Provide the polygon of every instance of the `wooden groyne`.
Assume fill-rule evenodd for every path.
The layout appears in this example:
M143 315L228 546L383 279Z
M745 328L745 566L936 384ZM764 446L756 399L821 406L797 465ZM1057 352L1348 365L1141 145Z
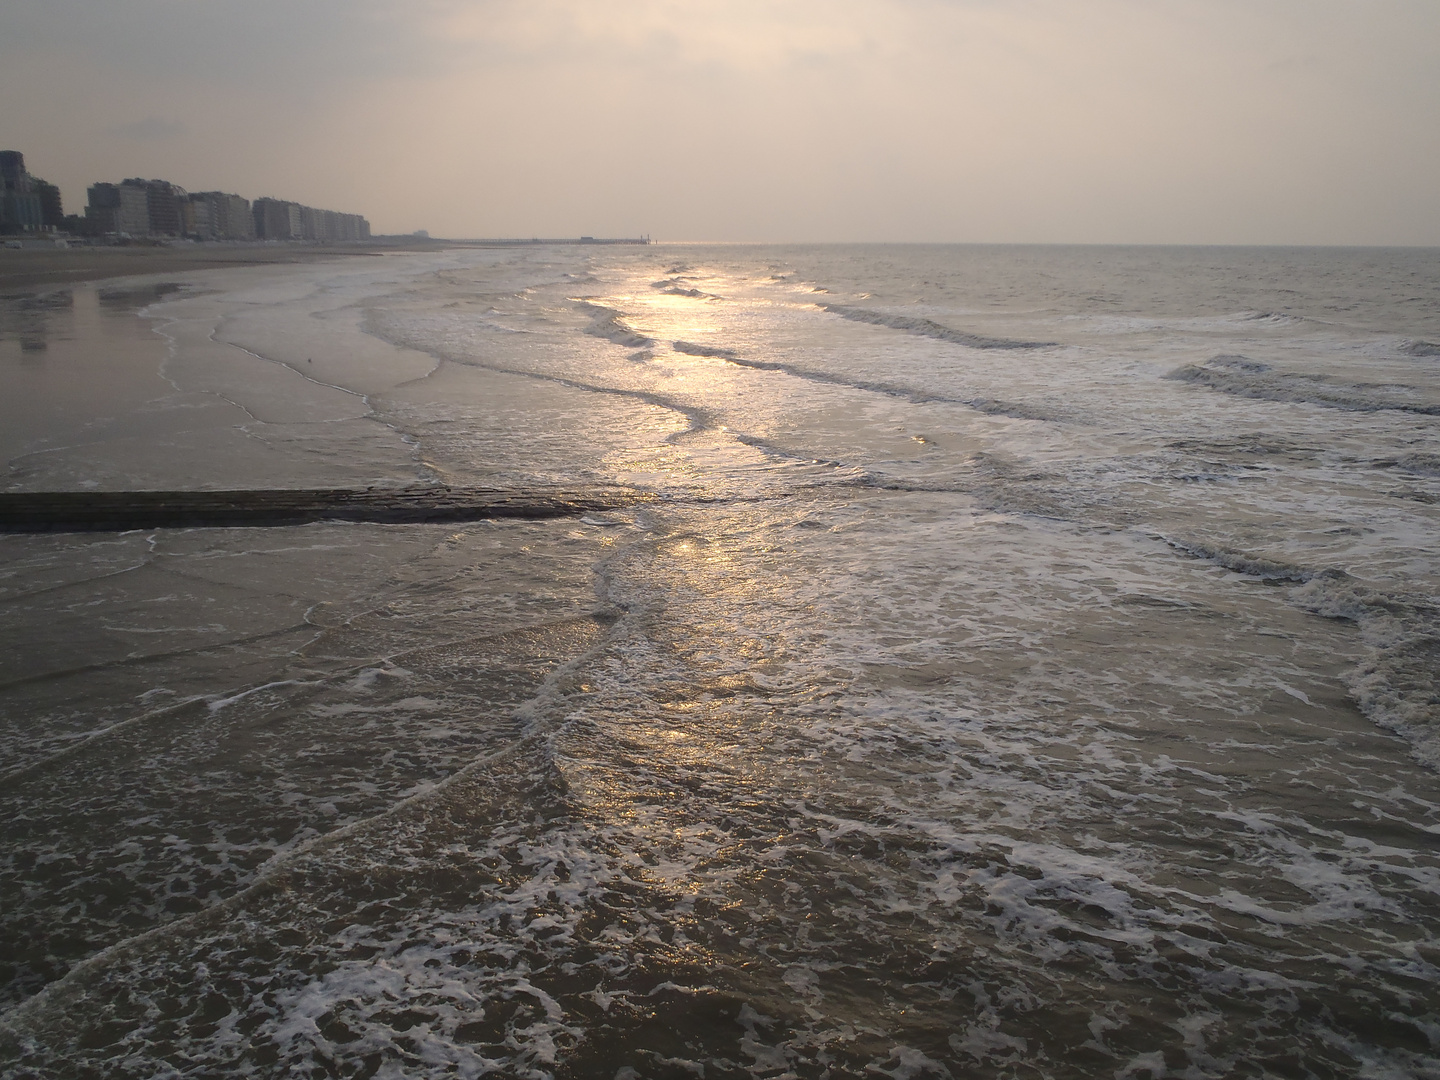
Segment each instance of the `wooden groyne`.
M633 489L611 488L512 490L440 487L404 488L265 489L213 491L81 491L0 493L0 533L119 531L154 528L261 527L291 526L321 521L343 521L393 524L470 522L487 519L550 519L614 510L650 501L654 496Z

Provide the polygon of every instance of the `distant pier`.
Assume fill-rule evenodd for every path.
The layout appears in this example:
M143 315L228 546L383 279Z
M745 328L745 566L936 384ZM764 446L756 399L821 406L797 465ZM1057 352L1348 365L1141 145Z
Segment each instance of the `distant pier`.
M537 245L648 245L654 242L650 236L646 235L633 238L607 238L588 236L583 236L576 238L498 238L458 239L446 240L447 244L466 246L514 246Z

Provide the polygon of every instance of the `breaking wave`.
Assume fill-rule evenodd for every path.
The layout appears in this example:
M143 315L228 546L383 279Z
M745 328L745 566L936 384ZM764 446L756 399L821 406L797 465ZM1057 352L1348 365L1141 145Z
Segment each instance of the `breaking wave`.
M788 364L743 358L730 349L677 340L671 343L674 351L691 356L724 360L735 365L758 370L779 372L800 379L901 398L917 403L937 402L964 406L989 415L1054 422L1062 418L1053 412L1026 404L980 397L966 397L950 396L897 384L849 378L833 373L808 369Z
M1340 570L1317 574L1294 594L1298 605L1326 617L1356 622L1370 653L1361 664L1343 677L1354 701L1369 719L1405 738L1413 746L1418 758L1432 768L1440 768L1440 606L1433 597L1404 597L1375 590Z
M1268 365L1240 356L1216 356L1204 364L1188 364L1171 371L1165 378L1198 384L1220 392L1253 399L1318 405L1324 407L1360 412L1397 411L1428 415L1440 415L1440 405L1406 399L1399 394L1415 389L1407 386L1344 383L1319 375L1276 371Z
M1243 314L1240 319L1247 322L1261 322L1279 326L1289 326L1299 324L1308 321L1302 317L1282 312L1264 311L1257 311Z
M619 311L588 301L579 301L581 308L592 313L593 317L585 332L590 335L608 340L628 348L642 349L655 345L655 340L633 329L621 321L622 315Z
M1317 570L1201 542L1160 537L1174 549L1233 571L1267 581L1296 585L1289 598L1300 607L1322 617L1355 622L1368 651L1366 658L1342 677L1353 701L1367 718L1379 726L1394 732L1410 743L1417 758L1430 767L1440 769L1440 603L1437 598L1398 595L1373 588L1339 568Z
M677 352L687 355L705 358L720 358L735 362L742 362L733 350L677 340L672 343L672 348ZM758 362L751 362L747 366L761 367L766 369L781 370L781 365L763 365Z
M664 295L679 296L701 299L721 299L720 297L686 285L683 278L668 278L652 282L651 287Z
M1255 374L1263 373L1272 370L1270 365L1236 354L1222 354L1211 358L1208 364L1212 367L1225 368Z
M1204 542L1161 536L1162 540L1171 547L1195 558L1210 562L1229 570L1269 581L1304 583L1315 577L1316 571L1292 564L1209 544Z
M1440 357L1440 345L1422 340L1408 340L1401 345L1401 351L1411 356L1422 358L1433 358Z
M1434 476L1440 476L1440 455L1424 453L1413 453L1400 458L1396 463L1397 467L1405 471L1419 475Z
M821 307L826 311L849 320L887 327L918 335L978 349L1033 349L1053 347L1055 342L1023 341L990 337L956 330L922 317L899 315L840 305L825 304Z

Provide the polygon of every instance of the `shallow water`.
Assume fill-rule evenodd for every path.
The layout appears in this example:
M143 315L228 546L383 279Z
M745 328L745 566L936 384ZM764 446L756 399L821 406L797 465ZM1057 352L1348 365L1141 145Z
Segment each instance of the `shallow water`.
M13 387L3 439L10 489L623 482L658 493L657 504L575 520L446 526L342 525L0 538L3 998L3 1055L14 1075L1021 1076L1440 1076L1440 703L1440 566L1440 252L1416 250L645 247L457 251L328 265L219 271L5 302L0 357Z

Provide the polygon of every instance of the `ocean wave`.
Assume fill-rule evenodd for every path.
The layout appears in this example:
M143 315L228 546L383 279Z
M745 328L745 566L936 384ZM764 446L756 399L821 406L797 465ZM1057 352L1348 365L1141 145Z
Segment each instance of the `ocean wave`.
M1300 606L1322 616L1357 622L1370 653L1359 666L1343 677L1354 701L1370 720L1410 741L1418 759L1433 768L1440 769L1440 608L1434 599L1399 596L1375 590L1340 570L1317 574L1293 597Z
M1019 402L977 397L962 400L960 403L988 415L1003 416L1018 419L1024 419L1054 422L1062 419L1053 411Z
M582 309L592 313L594 317L584 333L608 340L628 348L642 349L658 344L655 340L621 322L623 316L621 312L583 299L579 304Z
M1399 395L1415 393L1417 388L1402 385L1345 383L1320 375L1276 371L1269 366L1243 357L1216 356L1203 364L1188 364L1171 371L1165 378L1198 384L1223 393L1255 399L1304 404L1361 412L1396 411L1440 416L1440 405L1407 399Z
M1222 354L1212 357L1208 362L1209 366L1218 367L1255 374L1263 373L1272 370L1271 366L1238 354Z
M1400 346L1400 351L1408 355L1421 358L1433 358L1440 357L1440 344L1433 343L1421 340L1407 340Z
M716 295L693 287L686 284L687 278L679 277L672 277L651 282L649 286L664 295L679 296L692 298L717 300L722 298Z
M1161 536L1174 549L1248 576L1297 586L1289 596L1298 607L1323 617L1355 622L1369 651L1364 661L1341 676L1354 702L1368 720L1407 739L1420 762L1440 770L1440 604L1435 597L1405 596L1372 588L1339 568L1315 569L1202 542Z
M1198 541L1161 536L1159 538L1171 547L1193 557L1210 562L1229 570L1269 581L1304 583L1310 581L1317 572L1301 566Z
M1262 322L1282 326L1295 325L1308 321L1303 317L1282 312L1260 311L1242 313L1239 317L1244 322Z
M720 358L737 362L739 358L733 350L677 340L672 343L672 348L677 352L688 355L706 358ZM764 365L768 368L779 370L779 365ZM762 366L757 363L750 366Z
M1397 460L1396 465L1399 469L1419 475L1434 476L1440 476L1440 455L1425 453L1412 453Z
M956 330L923 317L909 316L832 304L821 304L823 310L849 320L887 327L918 335L978 349L1032 349L1053 347L1056 342L1040 342L995 338Z
M1299 444L1285 438L1273 436L1263 432L1256 432L1237 435L1232 437L1211 439L1189 438L1174 440L1166 443L1166 448L1192 454L1214 455L1277 456L1295 456L1312 457L1319 452L1316 448Z
M938 403L960 405L986 414L1021 419L1055 422L1065 418L1055 412L1038 406L989 398L949 396L898 384L848 378L841 375L775 362L746 359L729 349L677 340L671 343L674 351L691 356L720 359L732 364L757 370L778 372L800 379L901 398L917 403Z

